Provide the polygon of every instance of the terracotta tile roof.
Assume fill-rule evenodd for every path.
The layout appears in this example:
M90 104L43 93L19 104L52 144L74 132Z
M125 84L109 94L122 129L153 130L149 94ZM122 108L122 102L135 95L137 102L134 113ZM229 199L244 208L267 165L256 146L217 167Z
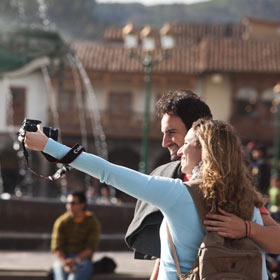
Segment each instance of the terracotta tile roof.
M272 20L262 19L250 17L244 17L242 21L245 24L250 24L252 23L264 25L273 26L275 27L280 26L280 21Z
M186 45L190 43L200 43L203 39L208 38L242 38L242 35L245 30L244 26L242 24L222 23L180 23L171 24L171 34L173 34L176 39L176 43L181 45L182 44Z
M122 27L111 26L105 30L104 36L104 40L107 41L123 42L122 31ZM137 30L137 33L140 33L140 30Z
M71 46L78 56L87 70L111 72L126 72L143 73L143 66L134 58L130 58L130 51L119 46L89 42L74 41ZM170 57L162 61L158 65L153 67L153 72L162 73L196 73L198 69L196 69L197 65L197 61L199 61L199 49L195 47L190 48L176 48L170 52ZM162 54L162 50L154 51L153 57L155 58ZM135 52L143 58L144 58L144 53L139 50Z
M209 39L202 42L200 46L201 55L200 58L200 67L201 71L213 71L236 72L280 72L280 41L271 41L249 40L219 39L217 40Z
M177 47L172 50L169 58L163 61L152 69L154 73L170 73L197 74L205 72L212 72L216 71L227 72L280 72L280 41L268 41L232 39L203 39L200 44L184 47ZM143 73L143 68L137 60L129 57L129 50L125 49L119 45L102 44L100 43L75 41L70 45L81 60L87 70L97 71L112 72ZM158 49L154 54L155 57L161 53ZM143 55L139 49L136 53Z
M171 23L170 35L174 37L176 42L176 46L195 44L199 43L202 39L207 38L224 38L228 37L235 38L241 38L245 30L245 26L243 24L223 23L195 23L191 22L189 23ZM113 26L106 29L104 36L105 42L116 42L123 43L122 31L122 27L117 27ZM153 32L157 43L160 39L159 29L154 29ZM142 29L138 28L135 28L134 33L139 38L140 33Z

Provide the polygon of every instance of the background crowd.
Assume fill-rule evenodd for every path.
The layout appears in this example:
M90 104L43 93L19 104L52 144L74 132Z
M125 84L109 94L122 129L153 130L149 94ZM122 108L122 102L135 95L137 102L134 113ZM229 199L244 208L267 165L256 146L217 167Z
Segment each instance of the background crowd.
M247 143L246 149L249 169L255 182L256 186L261 193L267 198L267 202L266 207L269 211L272 217L280 224L280 178L279 174L273 174L266 147L258 143L252 142ZM267 254L267 265L271 272L277 273L276 279L280 279L280 255L274 254Z

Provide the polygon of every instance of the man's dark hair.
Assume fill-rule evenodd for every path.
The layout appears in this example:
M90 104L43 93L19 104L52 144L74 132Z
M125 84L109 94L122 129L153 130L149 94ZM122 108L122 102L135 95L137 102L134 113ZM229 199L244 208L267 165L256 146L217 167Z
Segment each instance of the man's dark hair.
M185 125L188 131L192 126L193 122L201 118L212 118L212 115L210 109L206 103L200 99L198 95L193 92L189 90L173 90L168 92L161 97L156 104L156 110L159 117L162 117L164 114L175 115L181 118Z
M86 196L84 192L76 191L74 192L72 192L71 195L77 197L80 203L85 203L86 205L87 201Z

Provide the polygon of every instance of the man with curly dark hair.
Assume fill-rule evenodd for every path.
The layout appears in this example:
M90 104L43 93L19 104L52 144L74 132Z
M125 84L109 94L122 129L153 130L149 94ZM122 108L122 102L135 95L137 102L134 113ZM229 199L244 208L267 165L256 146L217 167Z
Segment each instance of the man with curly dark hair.
M161 118L161 129L163 136L161 145L169 150L171 162L155 169L151 174L166 177L183 179L183 176L177 152L184 142L184 138L188 130L192 127L193 122L201 118L213 118L209 106L196 94L190 90L172 90L163 95L156 104L157 115ZM150 259L159 258L160 252L159 230L163 216L159 209L145 202L138 200L136 205L134 217L127 231L125 239L128 246L134 250L134 257L137 259Z
M156 108L157 114L161 120L161 128L163 136L162 146L169 149L171 161L179 159L177 152L184 142L184 138L187 132L192 126L193 122L201 118L212 118L212 115L210 109L206 103L202 101L198 95L193 92L189 90L173 90L164 95L160 98L156 104Z

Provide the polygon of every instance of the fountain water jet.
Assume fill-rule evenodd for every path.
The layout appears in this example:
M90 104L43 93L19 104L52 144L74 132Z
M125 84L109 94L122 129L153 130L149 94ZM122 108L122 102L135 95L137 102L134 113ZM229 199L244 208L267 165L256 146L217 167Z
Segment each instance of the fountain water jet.
M80 82L79 75L77 69L71 56L68 53L67 57L73 74L75 89L75 93L76 101L78 105L79 117L80 122L81 140L82 144L87 151L88 145L87 135L86 124L86 113L85 113L83 100L82 93L82 86Z
M42 21L42 25L47 28L49 27L50 23L50 21L48 17L47 8L47 4L46 6L45 0L37 0L38 6L38 8L39 16Z
M52 86L50 76L48 70L46 66L42 66L41 69L45 83L47 87L48 99L50 107L51 113L53 120L54 127L58 129L61 131L60 127L59 116L57 106L57 96L56 92ZM59 134L59 141L61 141L61 134Z
M54 127L58 129L61 133L61 127L60 125L59 116L57 105L57 93L54 89L52 85L49 72L47 66L42 66L41 69L45 83L47 87L48 99L52 117ZM68 192L67 185L67 179L68 178L64 177L63 178L60 182L61 190L61 196L60 198L62 201L66 199L67 193ZM58 141L62 142L61 138L61 134L59 132Z
M13 148L16 152L19 159L19 165L20 175L24 178L19 184L15 186L15 193L17 189L19 194L23 194L23 186L25 186L27 190L27 194L30 195L32 194L32 184L33 182L31 172L27 169L25 169L25 164L23 160L24 158L23 151L19 150L20 146L18 144L16 133L18 129L18 127L14 125L14 113L12 101L13 99L12 92L9 88L8 86L9 82L8 78L4 76L3 80L4 88L5 88L9 89L6 95L6 112L7 120L9 120L7 128L8 134L11 139L12 139L13 143ZM2 173L0 173L1 176L0 181L3 183ZM32 159L29 160L32 161Z
M77 67L82 78L83 83L86 90L87 102L90 105L86 107L89 110L91 118L90 119L92 128L93 136L94 134L96 152L97 154L106 159L108 158L106 139L101 123L99 111L97 106L97 102L95 94L89 78L79 58L75 55L73 55L69 54L69 59L73 60L74 65Z
M81 142L86 151L87 149L88 151L87 129L86 131L86 113L84 109L85 105L84 107L82 92L82 85L81 85L78 72L74 62L71 56L68 53L67 58L68 60L71 68L74 80L76 101L78 105L78 109L80 124L81 138ZM87 189L91 186L90 180L90 176L87 174L85 174L85 188Z
M84 110L83 109L87 106L82 106L81 83L80 85L78 71L79 71L81 77L86 91L87 102L85 103L88 104L87 108L90 113L90 118L93 136L94 136L94 140L96 152L98 155L108 160L108 153L106 139L105 134L101 125L101 120L97 104L96 96L87 73L80 60L77 56L72 54L68 54L67 56L71 66L75 82L77 98L80 101L78 101L80 113L80 121L85 124L86 119ZM116 202L116 190L112 187L110 187L110 194L112 202ZM86 127L81 127L81 132L85 133L86 136ZM87 180L90 180L89 176ZM77 72L76 67L78 70Z
M72 54L68 46L66 46L57 33L53 31L49 31L52 25L48 17L48 8L45 0L37 0L38 8L38 13L41 23L41 28L33 29L31 24L27 22L28 20L23 0L15 0L20 20L28 24L17 25L28 27L24 29L19 28L10 33L12 40L7 41L2 47L4 61L11 62L7 58L9 53L9 58L13 56L12 64L2 65L1 70L3 73L20 69L44 57L49 59L45 65L39 64L45 84L47 89L49 101L49 108L52 115L53 126L60 129L58 109L57 108L57 91L52 87L49 69L55 64L47 64L52 62L57 58L62 60L67 59L72 70L75 87L75 95L79 109L80 129L82 145L88 149L88 134L86 130L86 111L89 111L89 119L91 124L92 132L94 138L95 152L100 156L107 159L108 157L106 138L102 128L95 94L87 74L79 58ZM17 141L14 132L19 128L12 125L8 127L10 136L13 136L13 141ZM83 96L82 98L83 87L85 90L87 100L83 103ZM10 44L9 42L18 40L17 44ZM89 186L89 176L86 180L86 186ZM11 119L12 121L14 112L10 110ZM67 186L65 179L60 185ZM12 109L11 103L5 108ZM33 70L38 69L38 64ZM87 109L85 104L90 104ZM20 42L20 48L16 47ZM24 157L19 154L20 159ZM79 74L82 80L81 85ZM29 177L28 170L26 174ZM24 170L20 167L21 172ZM30 181L31 177L26 180Z

